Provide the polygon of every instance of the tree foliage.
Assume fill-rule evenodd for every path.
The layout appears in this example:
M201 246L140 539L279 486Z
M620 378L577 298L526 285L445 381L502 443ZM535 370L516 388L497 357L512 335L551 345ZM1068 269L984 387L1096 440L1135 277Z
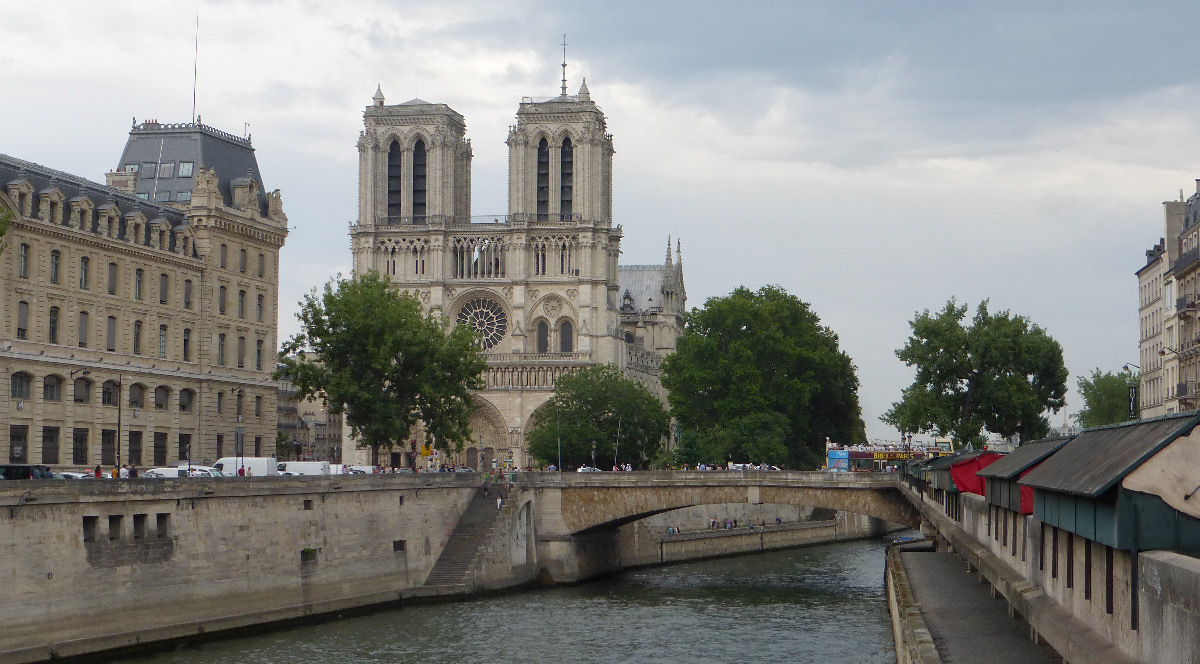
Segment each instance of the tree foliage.
M554 397L534 413L527 437L529 454L544 463L558 463L558 442L561 436L563 464L570 466L591 465L592 442L596 442L596 457L598 465L605 466L605 460L612 458L612 447L619 435L618 461L640 467L657 455L663 438L668 432L669 416L660 401L642 385L624 376L612 365L598 365L565 375L556 380Z
M1014 316L1006 311L991 315L986 299L979 306L969 326L964 326L967 308L951 299L937 315L926 310L911 321L912 335L896 355L910 367L916 367L915 381L880 419L905 432L929 432L952 436L957 443L983 443L985 430L1005 436L1019 435L1022 441L1043 436L1050 430L1045 411L1058 411L1065 403L1067 373L1060 345L1042 329L1021 316Z
M457 451L470 436L468 422L473 406L471 390L484 387L480 375L486 366L472 331L458 325L447 334L445 321L440 316L426 315L414 295L396 290L376 272L329 281L321 294L315 290L306 296L297 315L302 331L283 344L279 359L284 366L277 374L291 375L299 398L323 398L332 412L343 413L353 433L374 450L404 441L419 420L439 450Z
M784 463L799 468L815 468L823 461L825 437L844 443L856 443L866 440L857 393L859 384L851 358L839 349L838 338L803 301L776 286L766 286L755 292L741 286L726 297L710 298L701 309L694 310L685 317L685 331L675 350L662 364L663 380L680 431L676 461L722 463L727 461Z
M0 253L2 253L5 247L4 238L13 219L14 215L11 210L4 209L0 209Z
M1139 381L1138 375L1126 369L1118 373L1103 372L1097 367L1089 377L1080 377L1077 381L1078 388L1086 406L1073 417L1083 427L1088 428L1123 422L1131 418L1130 412L1129 388L1137 385ZM1133 419L1137 418L1140 411L1135 401Z

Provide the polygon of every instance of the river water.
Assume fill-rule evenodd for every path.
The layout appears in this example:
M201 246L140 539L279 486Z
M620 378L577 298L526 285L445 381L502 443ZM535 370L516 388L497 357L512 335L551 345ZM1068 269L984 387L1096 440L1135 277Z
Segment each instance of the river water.
M231 662L260 664L521 662L587 664L776 662L869 664L895 662L883 580L885 548L882 540L866 540L631 571L586 584L391 610L240 638L177 647L171 650L124 661L143 663L202 664Z

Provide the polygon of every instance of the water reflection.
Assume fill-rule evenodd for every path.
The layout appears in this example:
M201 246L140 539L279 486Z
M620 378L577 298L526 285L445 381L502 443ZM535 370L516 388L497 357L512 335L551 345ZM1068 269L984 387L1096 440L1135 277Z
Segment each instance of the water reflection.
M609 664L636 662L740 662L773 661L869 664L894 662L883 582L883 541L862 541L633 571L588 584L443 604L417 606L247 637L180 648L127 661L196 664L234 661L267 664L411 662L433 663L490 662Z

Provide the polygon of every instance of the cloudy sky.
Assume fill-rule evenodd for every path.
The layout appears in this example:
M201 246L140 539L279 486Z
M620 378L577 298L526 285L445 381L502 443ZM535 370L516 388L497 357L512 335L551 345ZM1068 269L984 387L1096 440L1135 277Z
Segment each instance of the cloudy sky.
M778 284L811 304L858 365L864 416L871 437L896 435L878 419L913 376L895 357L916 311L939 308L951 297L1029 316L1062 343L1072 377L1137 361L1137 270L1162 231L1162 201L1191 193L1200 174L1200 4L1185 2L640 2L587 3L485 2L221 1L73 0L50 3L6 3L0 28L1 152L97 180L116 167L132 118L184 123L192 117L194 28L200 16L197 110L205 123L235 133L251 132L266 186L281 189L293 230L282 255L280 336L295 332L294 307L304 292L351 265L346 224L356 215L357 139L363 109L379 83L391 104L415 97L448 104L466 117L474 148L473 213L506 211L506 132L521 97L558 94L562 33L567 33L570 91L586 76L592 96L606 112L615 142L615 221L625 228L623 264L661 262L668 235L681 238L690 306L744 285ZM1073 391L1067 412L1081 408Z

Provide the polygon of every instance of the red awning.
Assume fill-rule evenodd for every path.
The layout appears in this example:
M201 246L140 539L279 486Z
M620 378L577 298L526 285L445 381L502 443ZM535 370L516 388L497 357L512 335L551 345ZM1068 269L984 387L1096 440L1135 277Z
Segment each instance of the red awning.
M1004 456L998 453L988 452L952 465L949 470L952 479L956 487L960 492L984 495L985 491L985 482L983 478L977 476L976 473Z

